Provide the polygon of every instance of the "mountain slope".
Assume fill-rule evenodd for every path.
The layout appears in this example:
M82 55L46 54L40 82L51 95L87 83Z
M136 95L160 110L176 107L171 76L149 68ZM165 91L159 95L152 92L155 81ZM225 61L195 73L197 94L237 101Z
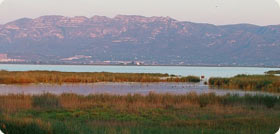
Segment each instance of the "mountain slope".
M27 62L34 62L43 61L49 63L61 63L65 62L72 63L102 63L102 61L141 61L147 64L172 64L221 65L272 65L276 66L280 65L280 61L278 57L280 53L280 25L272 26L260 26L245 24L217 26L213 25L178 21L168 17L154 17L132 16L119 15L113 18L109 18L100 16L95 16L91 18L82 17L44 16L34 19L23 18L0 26L0 53L7 54L11 58L16 58L23 59Z

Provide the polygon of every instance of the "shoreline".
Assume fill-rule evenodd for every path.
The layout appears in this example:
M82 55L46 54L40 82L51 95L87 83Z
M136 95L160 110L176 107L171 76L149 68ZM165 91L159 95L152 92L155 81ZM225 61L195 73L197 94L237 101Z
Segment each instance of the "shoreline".
M43 64L21 63L0 63L0 65L32 65L37 66L35 65L42 66L74 66L110 66L127 67L216 67L227 68L231 67L236 68L280 68L280 66L244 66L222 65L174 65L168 64L150 65L130 65L112 64Z

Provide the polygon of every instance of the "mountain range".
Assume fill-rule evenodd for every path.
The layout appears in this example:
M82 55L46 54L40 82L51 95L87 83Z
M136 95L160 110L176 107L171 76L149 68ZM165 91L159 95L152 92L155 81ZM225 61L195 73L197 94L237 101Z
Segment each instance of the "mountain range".
M147 17L132 15L119 15L113 18L101 16L94 16L90 18L80 16L76 17L54 16L44 16L33 19L27 18L19 19L0 26L0 62L46 63L51 64L129 64L139 63L149 65L212 65L257 66L280 66L280 25L262 26L247 24L223 25L217 25L180 21L167 17Z

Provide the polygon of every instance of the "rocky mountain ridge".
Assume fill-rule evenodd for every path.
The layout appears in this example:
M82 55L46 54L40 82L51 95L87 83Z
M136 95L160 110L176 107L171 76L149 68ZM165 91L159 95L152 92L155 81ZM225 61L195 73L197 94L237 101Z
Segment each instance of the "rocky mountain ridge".
M146 64L161 64L176 65L180 64L187 65L212 65L269 66L280 66L279 56L280 52L280 25L268 26L259 26L247 24L228 25L218 26L209 24L195 23L183 21L178 21L169 17L147 17L132 15L119 15L113 18L101 16L96 16L89 18L80 16L76 17L52 16L43 16L35 19L23 18L0 26L0 54L6 54L13 59L22 59L26 62L45 63L82 63L86 64L105 63L117 63L137 61ZM81 57L88 57L86 58L76 58L68 61L62 60L76 56Z

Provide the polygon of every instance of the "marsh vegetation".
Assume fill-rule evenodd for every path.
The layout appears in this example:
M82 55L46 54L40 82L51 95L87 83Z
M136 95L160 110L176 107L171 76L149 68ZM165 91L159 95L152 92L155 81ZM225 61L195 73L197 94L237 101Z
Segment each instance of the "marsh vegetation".
M209 83L210 86L217 87L224 89L238 89L250 91L262 91L267 92L280 93L280 76L270 75L237 75L237 76L229 78L210 78L208 83Z
M213 93L203 94L190 93L186 94L157 94L152 92L146 95L137 94L115 95L104 94L80 95L68 93L57 95L47 93L39 95L28 95L20 94L0 95L0 128L4 133L13 134L156 134L168 134L172 133L181 134L225 134L245 134L252 133L256 134L275 133L279 126L280 122L280 98L277 96L255 95L246 95L242 96L229 94L225 95L217 95ZM75 83L117 82L200 82L200 78L194 76L182 77L165 74L108 73L104 72L98 73L83 73L61 72L38 71L18 72L0 71L0 84L30 84L45 83L52 84ZM272 75L239 75L231 78L211 78L208 82L210 86L217 86L226 89L239 89L253 91L280 92L280 77Z
M4 71L0 71L0 84L20 84L43 83L52 83L56 84L69 83L85 83L108 82L200 82L200 78L195 76L180 77L178 76L165 74L153 73L119 73L97 72L92 73L86 72L79 72L81 73L75 72L66 72L44 71L28 71L22 72L18 71L16 72Z
M243 96L233 95L217 96L211 93L198 95L195 93L181 95L161 94L151 93L145 96L137 94L121 96L104 94L84 96L73 94L65 94L59 95L45 94L33 96L29 95L10 95L0 96L0 129L11 134L69 134L73 133L78 134L167 134L173 133L180 134L214 134L220 134L224 133L231 134L245 134L252 133L256 134L275 133L279 126L280 122L280 101L279 97L258 95L254 96L248 95Z
M280 74L280 70L273 70L265 72L267 74L272 75L276 74Z

